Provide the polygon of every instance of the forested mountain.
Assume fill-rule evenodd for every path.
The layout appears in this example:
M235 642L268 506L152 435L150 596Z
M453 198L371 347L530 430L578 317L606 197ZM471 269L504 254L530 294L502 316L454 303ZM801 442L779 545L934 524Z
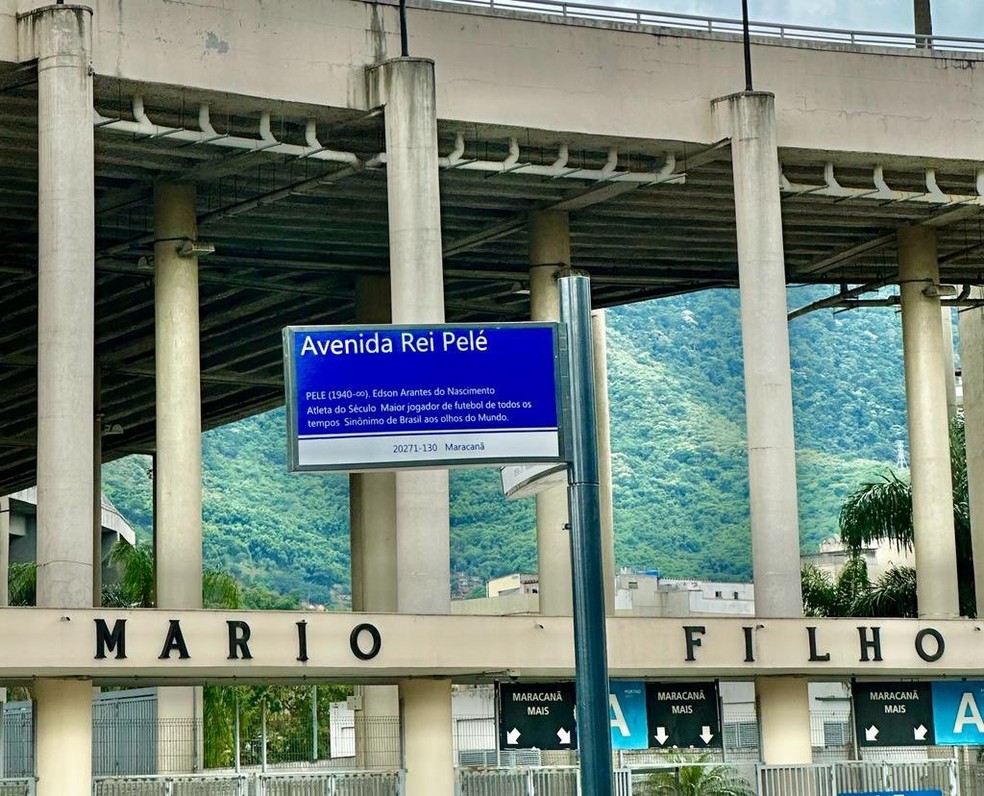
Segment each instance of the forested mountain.
M608 316L617 559L620 567L655 568L672 577L748 579L751 575L738 292L712 291L610 310ZM313 602L340 606L347 604L349 583L347 475L286 473L285 420L281 409L204 434L204 550L206 566L229 572L249 584L260 585ZM792 321L790 327L798 458L801 544L807 550L836 532L837 511L845 495L865 477L896 460L896 441L905 439L900 324L891 309L834 314L827 309ZM501 497L497 469L455 471L452 475L452 560L456 590L463 595L491 576L537 568L533 501L505 502ZM104 467L105 490L141 533L150 533L150 487L147 460L132 456ZM791 288L790 304L797 307L829 292L821 288Z

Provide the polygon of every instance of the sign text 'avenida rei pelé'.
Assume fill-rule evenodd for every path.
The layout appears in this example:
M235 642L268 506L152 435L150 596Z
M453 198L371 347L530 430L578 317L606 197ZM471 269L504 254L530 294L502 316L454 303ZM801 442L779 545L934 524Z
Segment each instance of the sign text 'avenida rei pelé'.
M527 323L499 325L287 327L284 336L291 468L297 470L346 470L555 461L562 459L558 365L558 324Z

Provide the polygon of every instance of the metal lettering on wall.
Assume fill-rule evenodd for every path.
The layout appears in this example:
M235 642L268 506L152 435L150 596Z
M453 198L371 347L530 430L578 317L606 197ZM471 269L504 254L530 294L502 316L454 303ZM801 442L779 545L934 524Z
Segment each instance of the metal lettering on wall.
M206 680L225 677L249 679L344 678L349 682L391 681L397 677L430 676L498 680L509 670L534 683L571 679L575 667L569 648L571 619L560 617L494 617L259 611L220 612L183 610L5 608L0 614L0 634L19 642L0 647L0 672L7 680L69 676L89 677L102 683L116 681ZM694 626L671 618L610 618L608 653L614 703L610 719L619 732L611 737L616 748L635 748L641 735L665 734L665 745L673 745L666 722L654 724L653 733L640 729L641 682L658 673L664 683L711 682L717 679L796 674L806 677L900 681L911 690L913 680L936 681L924 703L933 707L909 728L913 743L972 744L984 742L984 684L970 678L980 677L979 624L969 620L939 620L930 628L916 620L886 619L867 626L843 619L770 619L708 618ZM890 733L882 725L891 713L879 702L876 718L857 731L863 744L866 730L883 744ZM713 724L700 721L687 743L699 747L715 743ZM906 704L904 718L917 709Z

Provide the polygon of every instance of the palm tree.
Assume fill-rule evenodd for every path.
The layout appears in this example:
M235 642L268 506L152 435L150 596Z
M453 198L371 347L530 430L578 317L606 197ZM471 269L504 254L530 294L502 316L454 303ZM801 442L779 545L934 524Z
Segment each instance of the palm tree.
M111 607L153 607L156 603L154 580L154 565L152 545L140 541L135 547L120 539L112 548L109 555L109 561L119 572L119 581L104 594L104 602ZM239 583L231 575L213 570L203 572L202 587L203 594L202 603L204 608L217 608L236 609L241 607L242 591Z
M866 563L860 555L854 555L835 580L828 574L809 564L802 569L801 578L804 614L808 617L916 617L915 570L910 567L892 566L873 583L868 580Z
M113 545L107 561L119 572L119 581L104 593L104 603L112 607L154 607L155 601L153 550L149 543L143 542L132 545L123 540L119 540Z
M904 566L893 566L882 575L876 583L872 585L867 592L859 597L855 605L855 612L849 615L858 616L915 618L917 614L916 581L916 573L913 568Z
M866 561L860 555L854 554L840 573L835 582L828 574L809 564L804 567L801 576L804 616L826 617L857 616L859 602L865 598L873 587L868 578Z
M858 551L868 544L886 539L900 548L913 549L912 499L911 484L894 472L887 472L877 481L866 483L850 495L842 507L839 519L841 539L851 550ZM950 425L950 454L959 599L961 613L966 616L976 616L972 547L970 529L964 422L961 414ZM890 570L876 585L867 605L870 610L893 610L892 614L879 615L915 616L915 572L909 568L900 567Z
M654 796L754 796L755 791L736 769L731 767L713 763L710 754L688 755L680 752L667 755L667 762L678 764L675 768L652 773L648 779L649 792Z
M12 606L34 606L36 601L36 578L37 574L36 565L34 561L22 563L14 562L9 565L8 580L8 603Z

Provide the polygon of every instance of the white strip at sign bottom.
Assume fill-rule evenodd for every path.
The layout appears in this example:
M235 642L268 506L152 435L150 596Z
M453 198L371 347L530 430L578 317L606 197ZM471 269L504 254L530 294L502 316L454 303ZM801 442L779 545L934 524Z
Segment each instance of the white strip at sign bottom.
M298 439L298 463L300 467L334 467L385 466L402 467L431 462L436 464L453 462L463 464L487 462L554 460L560 457L558 433L556 429L520 431L456 431L389 436L385 435L303 438Z

